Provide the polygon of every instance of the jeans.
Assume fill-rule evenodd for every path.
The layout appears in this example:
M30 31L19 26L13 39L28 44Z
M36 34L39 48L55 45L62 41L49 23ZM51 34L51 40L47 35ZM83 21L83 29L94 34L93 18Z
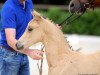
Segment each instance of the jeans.
M25 55L12 50L0 49L0 75L30 75L29 72L29 61L27 56Z

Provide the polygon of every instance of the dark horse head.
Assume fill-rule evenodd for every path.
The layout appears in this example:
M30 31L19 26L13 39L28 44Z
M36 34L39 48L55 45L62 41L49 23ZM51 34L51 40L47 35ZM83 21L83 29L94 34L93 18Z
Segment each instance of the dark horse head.
M88 0L90 1L86 0L71 0L69 6L69 11L72 13L84 13L85 12L87 8L91 8L93 4L94 0Z

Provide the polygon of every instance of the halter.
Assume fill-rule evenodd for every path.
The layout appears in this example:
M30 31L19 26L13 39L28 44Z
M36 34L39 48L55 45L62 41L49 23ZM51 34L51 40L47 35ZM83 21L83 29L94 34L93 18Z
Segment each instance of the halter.
M59 26L63 26L64 24L68 25L73 22L79 18L85 13L87 9L92 8L94 9L94 1L96 0L92 0L90 1L85 3L81 3L80 0L78 0L81 6L82 7L79 7L77 11L73 13L63 21L59 24ZM76 17L70 21L69 20L74 17L74 15L80 11L81 9L82 11L83 12ZM69 22L68 23L68 21L69 21Z

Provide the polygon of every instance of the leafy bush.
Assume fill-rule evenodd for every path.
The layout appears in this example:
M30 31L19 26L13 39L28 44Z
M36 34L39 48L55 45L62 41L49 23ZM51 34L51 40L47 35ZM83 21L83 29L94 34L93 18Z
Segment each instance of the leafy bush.
M62 31L65 33L74 34L72 33L76 34L80 34L91 35L100 35L100 24L99 26L100 22L100 9L96 9L93 11L89 11L87 12L81 17L80 18L69 25L65 25L62 27ZM60 24L64 19L70 15L70 13L66 11L62 11L61 9L56 7L51 7L53 8L48 9L48 11L44 11L44 13L42 10L42 14L47 17L54 21L56 23Z
M86 13L79 19L73 23L72 22L72 26L67 29L69 33L74 33L83 34L96 35L100 35L100 24L99 26L100 22L100 17L99 12L100 14L100 9L96 9L96 10L91 12L90 10L88 13Z

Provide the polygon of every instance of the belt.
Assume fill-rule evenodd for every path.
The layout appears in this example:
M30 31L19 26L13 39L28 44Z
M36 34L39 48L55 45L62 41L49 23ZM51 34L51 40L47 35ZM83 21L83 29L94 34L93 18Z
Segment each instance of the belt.
M16 51L12 48L9 48L5 46L0 45L0 49L4 49L14 52L18 55L18 54L25 55L25 54L20 53Z
M4 49L11 50L15 50L13 48L9 48L5 46L0 45L0 49Z

